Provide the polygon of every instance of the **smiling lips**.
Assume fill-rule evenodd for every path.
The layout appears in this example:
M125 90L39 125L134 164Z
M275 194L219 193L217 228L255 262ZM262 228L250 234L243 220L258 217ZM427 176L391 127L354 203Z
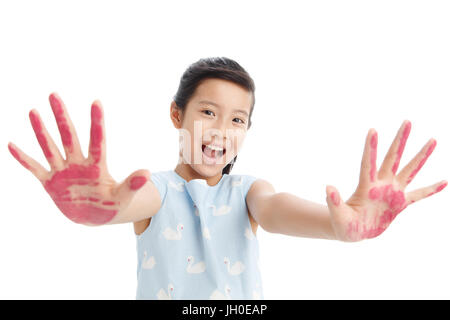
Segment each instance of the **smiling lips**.
M226 149L222 148L221 146L213 145L207 145L203 144L202 146L202 150L204 154L210 158L219 158L225 154L226 153Z
M202 153L204 162L209 165L215 165L223 156L226 152L226 149L216 145L207 145L203 144L202 147Z

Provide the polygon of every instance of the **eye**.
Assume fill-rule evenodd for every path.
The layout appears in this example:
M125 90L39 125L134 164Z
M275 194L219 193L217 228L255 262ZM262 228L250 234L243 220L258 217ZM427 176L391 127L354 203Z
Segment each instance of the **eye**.
M245 124L245 121L239 118L234 118L233 120L237 119L238 120L239 120L241 124ZM239 122L238 121L238 123L239 123Z
M214 114L212 111L208 110L204 110L201 112L205 112L203 113L208 112L212 112L210 113Z

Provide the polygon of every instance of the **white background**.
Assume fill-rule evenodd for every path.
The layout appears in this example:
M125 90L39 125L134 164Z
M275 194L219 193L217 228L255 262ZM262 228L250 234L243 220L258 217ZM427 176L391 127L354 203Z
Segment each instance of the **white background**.
M182 74L188 65L203 57L223 56L235 59L250 73L256 84L256 103L250 130L232 173L254 175L270 181L278 192L289 192L303 198L325 204L325 185L336 185L344 198L349 197L356 187L365 136L371 126L379 132L379 165L402 122L408 118L413 124L400 167L406 164L432 136L437 140L437 147L407 191L450 178L449 108L450 104L450 5L446 1L159 1L72 1L10 1L0 3L0 115L1 153L0 299L134 299L136 286L136 249L132 224L97 227L87 227L73 223L60 213L37 179L8 153L7 144L10 140L49 169L29 122L28 112L35 107L64 155L59 135L47 96L56 90L66 103L86 155L89 141L90 103L99 98L105 107L108 166L113 177L120 182L136 169L146 168L153 172L175 168L178 154L178 133L169 120L169 106ZM449 227L450 223L449 188L443 192L410 206L398 216L385 233L377 238L356 243L301 238L268 233L258 227L265 299L383 299L450 298Z

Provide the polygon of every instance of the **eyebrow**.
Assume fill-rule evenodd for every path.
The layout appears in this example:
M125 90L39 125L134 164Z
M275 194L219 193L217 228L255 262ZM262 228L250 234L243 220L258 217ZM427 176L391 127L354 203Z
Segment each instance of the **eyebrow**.
M204 104L210 104L215 106L219 108L220 108L222 107L218 104L214 102L206 100L203 100L199 101L199 103ZM236 109L233 111L240 113L241 113L247 116L248 117L249 117L248 113L244 110L240 109Z

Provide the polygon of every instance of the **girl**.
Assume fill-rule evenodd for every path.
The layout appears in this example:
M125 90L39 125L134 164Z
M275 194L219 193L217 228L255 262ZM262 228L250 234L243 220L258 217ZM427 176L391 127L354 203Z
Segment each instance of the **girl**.
M397 174L399 164L412 124L406 120L401 126L380 168L376 168L377 144L377 132L371 128L367 134L357 189L347 201L343 201L337 189L331 186L326 187L327 206L307 201L287 192L277 193L268 181L248 175L230 175L231 171L251 123L251 117L255 103L254 84L247 72L236 62L227 58L211 58L200 60L190 66L183 75L177 92L170 106L170 116L174 126L180 131L180 151L176 169L151 173L147 170L137 170L121 183L114 181L107 169L103 109L98 99L92 103L89 155L84 157L73 125L62 101L56 93L52 93L49 99L60 133L66 156L64 159L43 124L37 111L31 109L29 116L38 141L51 167L50 172L11 143L7 144L11 154L39 179L62 213L74 222L86 225L100 225L133 222L137 240L138 266L137 299L240 299L263 298L261 278L258 266L259 252L256 230L258 225L268 232L297 236L330 239L353 242L376 237L382 233L402 210L412 203L439 192L448 185L446 180L405 194L405 189L424 164L436 146L436 140L431 139L413 159Z

